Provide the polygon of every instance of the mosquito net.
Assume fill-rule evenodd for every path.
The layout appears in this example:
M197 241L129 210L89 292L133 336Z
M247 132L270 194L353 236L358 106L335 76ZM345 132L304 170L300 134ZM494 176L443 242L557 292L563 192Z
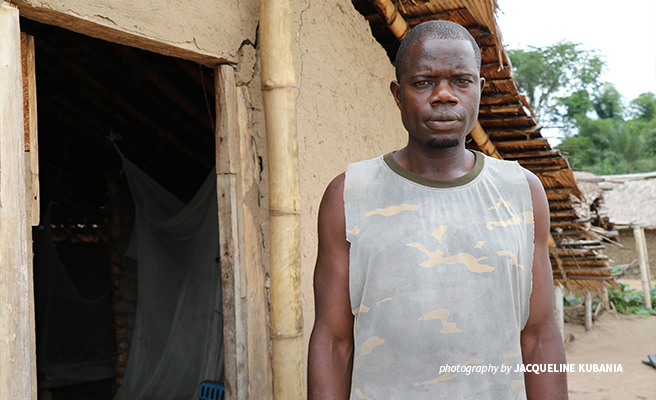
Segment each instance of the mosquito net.
M112 363L114 346L107 260L103 244L89 243L59 243L56 247L53 239L50 220L50 205L42 217L42 224L34 230L34 284L36 319L37 364L39 388L46 389L111 378L115 375Z
M203 380L223 381L222 300L220 278L216 175L212 172L189 204L185 204L124 158L124 166L134 200L136 211L135 226L126 256L136 259L138 266L138 298L135 325L125 377L115 400L141 400L152 399L183 400L197 399L198 385Z

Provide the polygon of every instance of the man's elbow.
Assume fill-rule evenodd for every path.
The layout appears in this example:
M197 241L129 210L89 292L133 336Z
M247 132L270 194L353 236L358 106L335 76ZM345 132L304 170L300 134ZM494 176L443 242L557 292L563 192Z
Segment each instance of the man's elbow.
M562 337L554 318L554 321L549 320L544 323L532 327L528 327L522 331L521 338L521 342L523 358L525 363L540 362L565 362L565 357Z

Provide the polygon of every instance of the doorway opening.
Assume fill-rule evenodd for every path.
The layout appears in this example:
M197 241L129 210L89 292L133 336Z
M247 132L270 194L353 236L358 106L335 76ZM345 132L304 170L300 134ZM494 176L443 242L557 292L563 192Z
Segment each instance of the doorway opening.
M22 18L21 30L35 38L41 214L41 225L33 229L35 257L35 289L38 383L42 398L63 399L111 399L122 380L134 339L139 291L138 263L122 256L127 253L135 222L135 208L122 157L119 153L183 203L191 202L215 166L215 99L213 70L195 63L108 42ZM59 264L41 263L57 257Z

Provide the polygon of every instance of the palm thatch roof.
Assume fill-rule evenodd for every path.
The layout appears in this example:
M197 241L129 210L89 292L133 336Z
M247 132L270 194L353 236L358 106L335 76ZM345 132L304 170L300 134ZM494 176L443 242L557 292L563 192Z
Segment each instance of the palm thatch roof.
M413 26L425 21L438 19L449 20L466 27L478 43L482 54L481 74L487 81L481 100L478 123L471 135L467 146L498 158L518 161L521 165L535 173L544 185L549 202L551 219L551 235L550 254L555 284L562 284L569 289L586 288L599 293L608 283L615 284L606 257L599 250L603 248L602 237L593 229L589 219L579 214L577 208L583 197L567 160L558 150L552 149L547 140L540 134L541 128L525 96L519 94L510 63L496 18L498 7L496 0L352 0L355 7L369 22L374 36L386 50L392 62L401 40Z
M586 204L592 205L595 201L599 204L598 213L602 218L606 218L618 229L626 229L635 226L639 226L651 229L656 229L656 172L635 174L599 176L584 172L576 172L575 176L586 198Z

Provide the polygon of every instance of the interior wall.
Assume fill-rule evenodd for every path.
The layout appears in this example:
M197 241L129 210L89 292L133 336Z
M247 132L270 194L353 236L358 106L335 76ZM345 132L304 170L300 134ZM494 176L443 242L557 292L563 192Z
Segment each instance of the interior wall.
M14 0L20 9L21 15L40 22L59 26L79 33L172 56L184 58L212 67L221 61L236 62L237 52L243 41L255 42L257 24L258 0L189 0L184 2L169 0L156 1L152 0L100 0L91 2L84 0Z

